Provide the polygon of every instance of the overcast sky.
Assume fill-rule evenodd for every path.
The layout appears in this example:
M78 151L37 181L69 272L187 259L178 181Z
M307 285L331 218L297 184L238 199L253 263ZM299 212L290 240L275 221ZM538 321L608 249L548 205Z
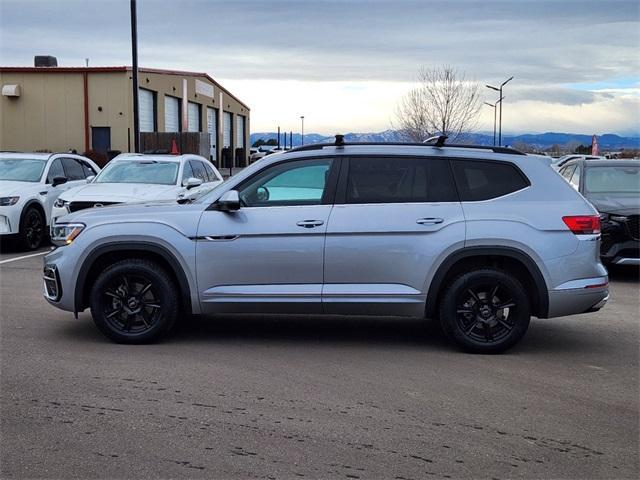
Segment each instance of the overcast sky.
M251 131L299 130L299 115L305 115L305 131L323 133L380 131L392 126L396 102L413 86L419 66L434 67L448 63L481 84L498 84L513 74L516 78L506 87L502 129L508 133L559 131L564 132L638 134L640 127L640 4L637 0L557 0L465 1L341 0L251 1L237 0L138 0L139 66L190 70L208 73L252 108ZM129 0L0 0L0 65L30 66L36 54L53 54L62 66L81 66L88 56L91 66L131 64ZM493 110L484 106L478 130L492 130ZM488 102L496 101L498 93L482 88Z

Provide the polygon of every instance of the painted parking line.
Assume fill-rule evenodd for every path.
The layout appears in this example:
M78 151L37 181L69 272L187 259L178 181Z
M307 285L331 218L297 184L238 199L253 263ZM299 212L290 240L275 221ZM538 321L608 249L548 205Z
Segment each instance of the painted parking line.
M29 258L35 257L38 256L45 255L51 251L49 250L46 251L17 257L16 257L0 261L0 265Z

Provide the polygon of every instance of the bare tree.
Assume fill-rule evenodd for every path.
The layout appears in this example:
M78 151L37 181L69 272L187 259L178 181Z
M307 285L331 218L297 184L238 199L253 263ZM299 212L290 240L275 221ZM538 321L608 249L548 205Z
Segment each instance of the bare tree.
M434 135L441 134L447 135L451 141L459 140L466 134L474 130L477 124L477 117L482 104L480 96L480 89L477 83L466 80L464 73L460 73L451 66L445 65L439 68L428 69L424 67L420 69L418 76L419 85L407 93L399 102L396 111L396 121L397 127L408 140L421 142Z

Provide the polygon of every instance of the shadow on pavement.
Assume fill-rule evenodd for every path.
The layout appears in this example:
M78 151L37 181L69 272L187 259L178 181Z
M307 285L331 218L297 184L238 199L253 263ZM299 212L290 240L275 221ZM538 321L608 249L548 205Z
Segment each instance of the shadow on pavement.
M611 265L607 267L609 273L610 281L616 281L628 283L640 283L640 267L634 266Z

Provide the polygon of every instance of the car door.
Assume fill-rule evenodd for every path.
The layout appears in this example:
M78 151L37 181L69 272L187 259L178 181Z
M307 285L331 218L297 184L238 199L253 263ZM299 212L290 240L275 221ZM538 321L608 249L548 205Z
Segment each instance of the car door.
M436 261L449 251L464 245L465 235L464 216L458 199L449 164L446 159L422 157L374 156L357 156L343 161L335 205L330 216L326 234L323 297L324 312L335 314L380 314L423 315L426 301L426 280Z
M323 253L325 234L337 177L338 158L293 159L270 165L237 185L242 208L233 212L219 211L214 204L202 215L198 229L196 248L197 278L202 311L208 313L231 311L235 312L318 313L322 311L321 296L323 277Z

